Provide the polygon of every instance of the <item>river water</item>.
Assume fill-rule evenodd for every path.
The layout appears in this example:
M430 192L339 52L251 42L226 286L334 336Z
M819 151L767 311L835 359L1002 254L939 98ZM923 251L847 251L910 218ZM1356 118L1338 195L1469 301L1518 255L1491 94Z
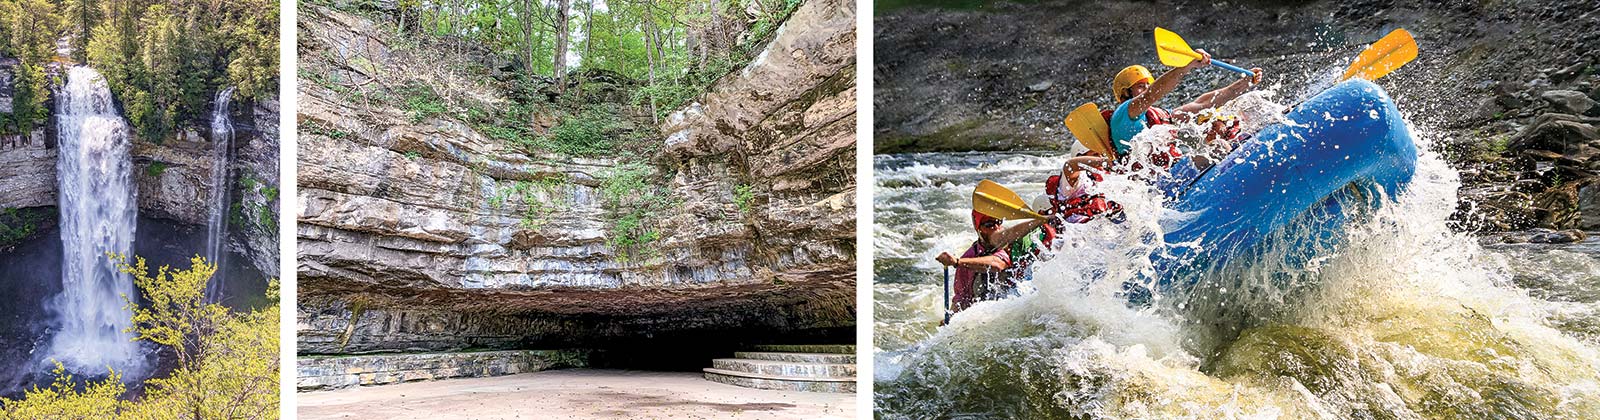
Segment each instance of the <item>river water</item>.
M968 216L971 190L980 179L992 179L1030 198L1043 192L1043 180L1058 169L1065 156L1010 153L916 154L875 157L875 411L880 418L1598 418L1600 409L1600 238L1570 245L1481 245L1478 236L1452 231L1445 222L1456 207L1457 172L1432 152L1423 152L1412 187L1366 219L1346 227L1346 246L1318 256L1304 268L1285 273L1271 264L1242 264L1249 270L1229 272L1229 276L1293 277L1301 287L1293 291L1208 291L1220 298L1203 310L1183 306L1194 300L1174 295L1148 306L1132 307L1116 295L1122 284L1149 272L1151 253L1160 251L1160 195L1142 183L1111 175L1100 188L1127 208L1129 221L1120 225L1101 220L1066 228L1067 251L1039 265L1023 296L980 304L955 316L948 327L938 327L943 308L942 274L933 257L942 251L961 252L975 239ZM1417 130L1419 149L1428 150L1429 133ZM1207 279L1210 284L1252 284L1238 279Z

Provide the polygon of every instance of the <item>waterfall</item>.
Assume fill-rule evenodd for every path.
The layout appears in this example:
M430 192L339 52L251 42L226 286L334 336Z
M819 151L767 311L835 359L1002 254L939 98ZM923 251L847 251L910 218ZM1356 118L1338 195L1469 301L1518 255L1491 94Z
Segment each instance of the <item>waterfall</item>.
M58 117L58 159L60 230L63 243L62 292L54 300L51 308L60 328L51 339L49 357L60 361L74 371L88 373L104 373L108 366L126 374L141 371L144 363L132 334L123 331L131 325L131 314L124 309L123 296L135 297L130 277L117 271L106 253L131 253L136 221L135 191L131 179L130 137L128 126L116 112L106 80L92 68L79 66L70 69L66 84L56 96Z
M218 266L218 270L207 285L206 298L212 301L217 301L224 280L221 269L221 262L225 255L224 246L226 242L227 213L229 204L229 168L231 160L231 142L233 135L232 123L229 114L229 106L234 89L230 87L216 93L215 106L211 120L211 139L214 149L210 180L212 188L211 206L208 220L206 254L207 261Z

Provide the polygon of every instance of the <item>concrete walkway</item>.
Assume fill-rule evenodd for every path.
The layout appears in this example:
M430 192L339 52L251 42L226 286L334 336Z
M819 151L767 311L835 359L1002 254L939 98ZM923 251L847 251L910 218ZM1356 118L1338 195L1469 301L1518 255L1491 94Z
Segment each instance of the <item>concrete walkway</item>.
M854 394L842 394L757 390L716 383L703 379L700 373L573 369L484 378L460 379L302 393L298 394L298 419L407 419L430 418L479 419L609 419L613 418L738 419L853 419L856 407Z

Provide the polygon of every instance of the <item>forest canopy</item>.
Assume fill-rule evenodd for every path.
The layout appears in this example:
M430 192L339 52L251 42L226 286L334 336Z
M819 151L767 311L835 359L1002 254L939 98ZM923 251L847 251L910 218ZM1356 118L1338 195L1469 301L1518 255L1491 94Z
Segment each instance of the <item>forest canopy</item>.
M312 0L329 7L383 11L405 33L484 48L515 62L520 73L551 78L561 90L567 85L569 73L581 70L604 70L646 82L635 96L640 105L648 106L654 114L662 114L678 108L712 82L755 57L780 24L802 3L798 0L399 0L381 5L377 0Z
M229 86L238 88L235 97L245 99L275 96L278 70L278 2L271 0L200 1L196 0L0 0L0 55L17 59L13 112L0 114L0 132L25 132L42 123L48 112L42 107L49 92L46 65L51 62L88 64L104 75L137 131L156 142L185 122L203 119L209 112L213 94ZM68 58L58 55L70 50Z

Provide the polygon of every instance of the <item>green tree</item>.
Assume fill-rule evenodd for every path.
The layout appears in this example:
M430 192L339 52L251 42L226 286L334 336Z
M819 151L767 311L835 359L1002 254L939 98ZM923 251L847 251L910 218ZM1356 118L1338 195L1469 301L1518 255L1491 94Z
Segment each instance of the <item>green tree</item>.
M235 99L251 99L276 95L278 68L278 2L270 0L239 0L223 2L205 2L189 0L119 0L99 2L103 12L86 38L78 38L88 62L105 76L113 92L123 103L131 123L146 139L157 141L183 124L203 123L211 110L211 102L215 93L230 86L237 87ZM87 20L74 25L89 25Z
M181 18L168 12L165 5L157 4L146 10L140 21L142 31L139 35L139 63L144 71L146 84L135 96L136 108L129 108L129 118L135 125L143 127L147 135L158 136L165 134L172 128L179 115L182 92L179 82L185 56L179 46Z
M23 61L38 65L48 61L53 55L55 35L61 32L61 19L55 9L55 5L46 0L0 0L0 20L5 24L0 26L0 31L6 31L7 51Z
M198 256L192 259L190 270L172 270L164 266L152 278L143 258L137 258L130 266L124 257L115 257L121 271L134 276L134 283L149 305L140 306L125 297L135 325L129 329L141 340L148 340L172 349L179 357L179 367L167 377L147 380L150 390L140 404L157 412L182 413L179 418L200 419L233 419L269 414L275 417L278 409L277 389L279 372L277 282L270 280L266 307L238 314L217 303L205 303L204 292L217 267Z
M62 2L63 8L62 16L65 20L65 28L72 37L76 38L76 45L81 46L87 45L93 30L105 17L106 11L99 0L66 0ZM74 51L74 57L81 60L87 58L87 51L83 48L79 48Z
M49 83L43 66L54 56L54 34L61 32L61 20L53 4L45 0L0 0L0 56L13 56L21 62L11 70L14 76L12 109L10 113L0 113L0 132L27 133L46 119L48 111L44 106L49 94Z

